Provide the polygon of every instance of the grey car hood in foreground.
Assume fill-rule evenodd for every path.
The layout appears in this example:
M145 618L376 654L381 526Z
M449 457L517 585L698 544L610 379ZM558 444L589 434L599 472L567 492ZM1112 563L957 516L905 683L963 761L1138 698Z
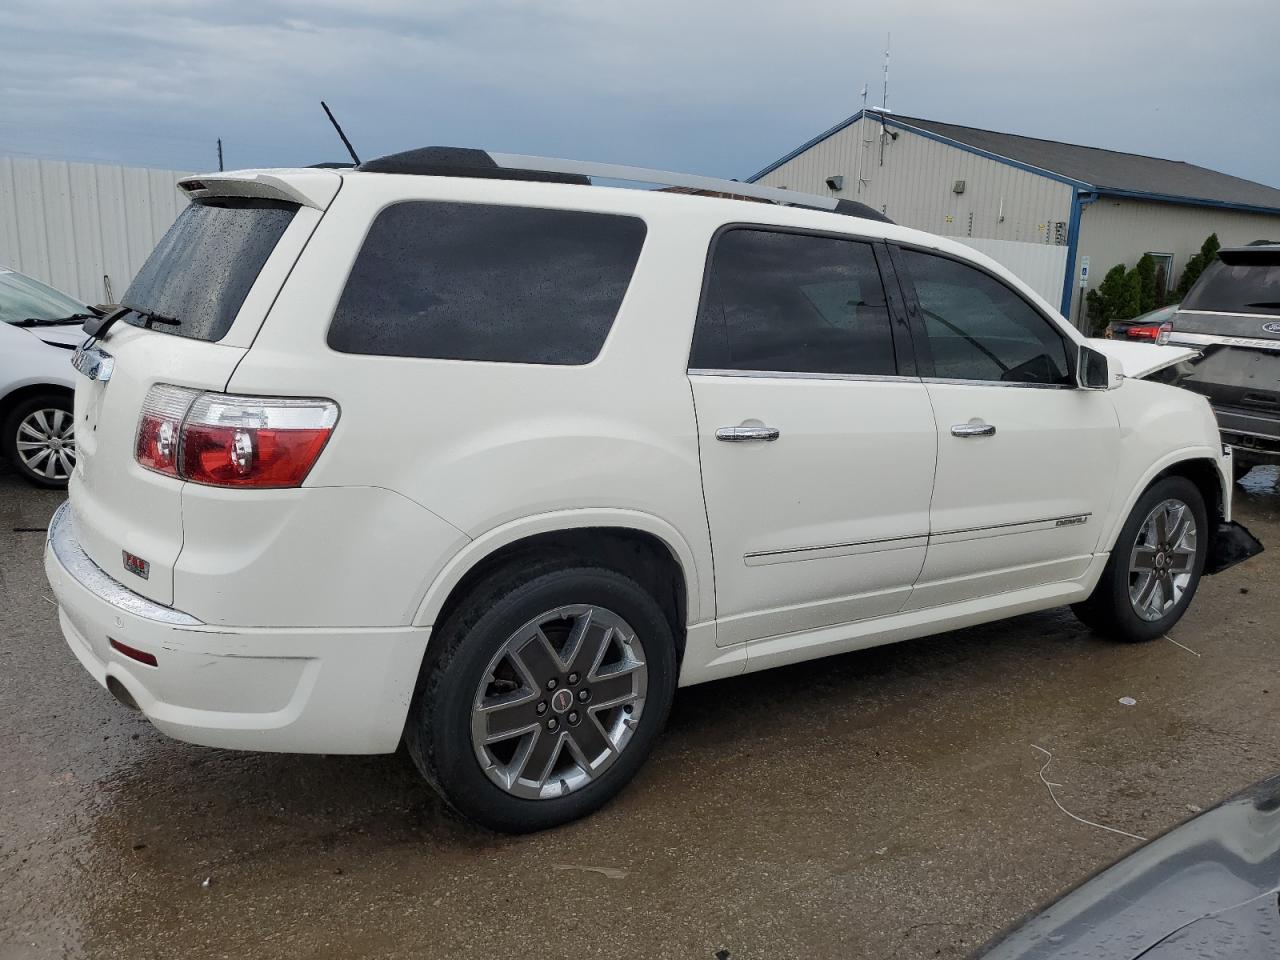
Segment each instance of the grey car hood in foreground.
M1278 776L1262 782L1154 840L1088 880L1037 915L1001 935L973 956L982 960L1185 960L1192 958L1280 958L1280 780Z

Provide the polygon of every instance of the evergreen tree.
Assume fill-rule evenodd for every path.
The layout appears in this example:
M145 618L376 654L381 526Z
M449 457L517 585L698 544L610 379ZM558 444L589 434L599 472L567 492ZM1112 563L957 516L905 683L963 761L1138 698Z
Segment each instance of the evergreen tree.
M1193 255L1189 258L1177 285L1176 292L1176 300L1181 301L1206 267L1216 259L1221 246L1218 236L1214 233L1209 235L1204 242L1199 253Z
M1142 312L1143 280L1136 268L1124 272L1119 301L1116 308L1116 319L1127 320L1137 316Z
M1139 260L1135 269L1140 281L1140 296L1139 313L1145 313L1155 309L1159 305L1156 280L1156 267L1154 259L1148 254L1144 254Z

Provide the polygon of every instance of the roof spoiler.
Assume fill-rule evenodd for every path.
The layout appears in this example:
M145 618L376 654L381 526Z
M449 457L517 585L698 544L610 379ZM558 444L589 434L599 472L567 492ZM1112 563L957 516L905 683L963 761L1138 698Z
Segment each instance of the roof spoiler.
M339 189L341 178L336 173L317 169L282 177L270 172L258 171L240 171L233 173L217 173L188 177L178 181L177 187L192 201L212 197L243 197L286 201L324 211Z
M884 222L893 223L883 213L859 202L728 180L640 167L513 154L494 153L472 148L426 147L366 161L355 169L362 172L467 177L591 185L593 180L621 181L683 188L692 191L760 200L782 205L820 210Z

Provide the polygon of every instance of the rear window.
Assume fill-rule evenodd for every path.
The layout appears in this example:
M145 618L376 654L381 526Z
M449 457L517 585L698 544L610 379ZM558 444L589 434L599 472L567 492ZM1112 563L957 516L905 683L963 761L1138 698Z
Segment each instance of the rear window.
M187 338L214 341L224 338L253 284L297 210L297 205L278 201L244 198L219 198L193 202L180 215L156 247L124 295L120 304L136 309L124 321L137 326L147 326L147 317L137 310L177 319L178 325L153 323L154 329Z
M1230 263L1219 260L1207 267L1181 303L1181 309L1234 313L1280 315L1280 251L1223 251L1222 256L1238 261Z
M573 365L590 363L602 348L634 272L645 235L644 221L628 216L507 206L412 200L387 207L375 219L346 284L327 337L331 348L348 353L442 359Z

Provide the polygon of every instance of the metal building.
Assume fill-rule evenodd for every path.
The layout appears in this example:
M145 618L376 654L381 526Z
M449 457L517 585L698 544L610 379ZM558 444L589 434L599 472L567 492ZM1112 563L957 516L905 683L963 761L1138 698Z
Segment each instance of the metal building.
M1004 264L1081 326L1083 289L1096 287L1107 270L1119 263L1132 267L1145 252L1153 254L1169 288L1173 288L1187 260L1213 232L1224 246L1280 237L1280 190L1186 163L989 131L866 109L831 128L747 179L752 182L861 201L881 210L898 223L962 240Z
M175 185L187 172L37 159L0 157L0 265L23 272L91 304L118 300L151 251L187 202Z

